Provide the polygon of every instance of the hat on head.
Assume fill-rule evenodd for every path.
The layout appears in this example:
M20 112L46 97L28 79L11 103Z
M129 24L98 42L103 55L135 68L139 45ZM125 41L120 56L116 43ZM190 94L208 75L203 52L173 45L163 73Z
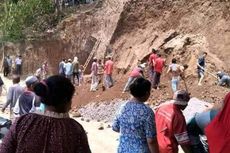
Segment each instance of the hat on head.
M25 81L26 85L28 86L33 84L37 82L38 82L38 80L36 76L28 76Z
M69 59L68 58L68 62L71 62L73 60Z
M178 90L180 91L176 91L174 94L174 99L173 97L174 101L174 104L181 105L182 105L186 106L188 103L190 99L190 95L187 91L183 90Z

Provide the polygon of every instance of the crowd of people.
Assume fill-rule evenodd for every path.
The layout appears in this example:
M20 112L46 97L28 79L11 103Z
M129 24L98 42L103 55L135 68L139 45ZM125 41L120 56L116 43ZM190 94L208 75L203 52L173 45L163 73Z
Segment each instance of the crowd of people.
M3 65L3 73L4 77L6 77L11 73L19 75L23 74L22 73L22 57L23 56L19 55L14 59L16 60L12 60L12 59L8 54L5 58L4 56Z
M185 77L185 71L189 65L184 65L178 64L177 59L173 58L171 63L168 67L167 73L172 74L171 84L173 95L172 100L167 101L154 109L154 110L144 103L150 98L152 88L159 89L161 75L166 64L166 61L157 50L153 49L148 61L149 73L149 81L145 77L145 64L138 64L131 72L123 90L123 92L129 91L132 96L118 111L112 125L112 130L120 133L118 153L178 153L179 144L185 153L229 153L230 147L228 137L228 114L230 107L229 103L230 99L230 92L225 98L223 103L220 103L221 107L211 109L207 111L195 115L187 124L182 111L186 108L190 99L190 94L185 90L179 89L179 81ZM91 153L85 129L76 121L70 118L69 113L75 89L74 85L80 85L83 80L83 73L84 69L75 56L73 60L69 59L67 60L63 59L59 64L59 75L56 75L48 77L48 63L44 62L34 75L29 76L25 79L26 87L20 86L20 78L22 61L15 62L17 71L12 77L13 84L9 87L6 102L1 111L4 112L7 107L10 106L10 111L13 117L14 122L9 132L4 138L0 148L0 153L12 153L21 152L25 153L36 152L41 152L48 153L52 152L59 153L72 153L76 152L83 153ZM97 91L100 85L106 88L110 88L115 84L112 76L114 63L111 56L107 56L104 65L101 59L94 58L91 67L91 82L90 91ZM208 53L203 53L199 58L197 64L197 69L199 78L198 85L201 85L205 72L205 58ZM222 85L228 85L228 75L219 71L217 74ZM4 85L0 78L0 86ZM18 56L18 61L22 58Z
M83 65L80 65L80 64L77 57L74 57L73 62L71 59L65 60L67 59L63 59L59 64L59 66L58 71L59 75L64 76L70 80L71 80L74 85L78 85L80 86L83 82Z
M94 91L98 90L98 89L101 83L102 90L104 90L110 88L114 85L113 76L112 78L113 70L113 62L111 56L107 56L106 59L105 64L103 64L101 59L97 60L96 56L95 58L94 56L93 62L91 68L91 84L90 91Z
M178 153L179 151L178 146L180 145L182 149L185 153L228 153L230 148L228 137L228 114L230 98L230 93L225 97L224 102L219 104L219 107L214 107L204 112L196 114L192 119L186 122L182 112L187 106L190 99L190 94L184 90L177 90L174 94L173 99L165 102L153 110L147 105L143 103L148 100L151 92L151 82L139 76L129 87L130 92L133 97L120 108L114 120L112 127L113 130L120 133L119 144L117 152L120 153L140 153L138 152L147 153Z

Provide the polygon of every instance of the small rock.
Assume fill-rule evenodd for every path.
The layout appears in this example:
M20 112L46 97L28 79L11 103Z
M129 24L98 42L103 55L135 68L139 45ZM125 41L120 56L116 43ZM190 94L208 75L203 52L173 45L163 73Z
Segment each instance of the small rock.
M108 124L107 128L111 128L111 126L112 125Z
M74 112L73 115L73 117L81 117L81 114L78 112Z
M104 130L103 124L100 124L98 130Z
M86 119L86 122L90 122L90 119Z
M81 121L84 121L84 118L81 118Z

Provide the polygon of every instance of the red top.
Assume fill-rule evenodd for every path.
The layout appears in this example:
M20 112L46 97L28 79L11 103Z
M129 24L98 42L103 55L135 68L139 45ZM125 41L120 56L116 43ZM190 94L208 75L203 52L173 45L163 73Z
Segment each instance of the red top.
M111 75L113 70L113 61L111 60L107 60L109 61L106 61L105 65L104 69L105 67L105 72L104 73L108 75Z
M153 64L151 63L153 63L154 60L154 63L157 58L157 54L152 53L149 58L149 63Z
M130 77L135 77L142 76L141 72L140 74L141 69L137 67L133 69L130 74Z
M159 73L162 73L165 61L166 60L160 57L158 57L155 61L155 69L154 70Z
M208 140L209 145L210 153L229 153L230 151L230 137L229 133L230 125L229 119L230 117L229 111L230 113L230 93L228 93L224 100L224 107L211 122L212 123L209 123L205 130L206 135Z
M178 153L178 144L182 145L185 144L189 144L189 139L186 127L186 122L181 110L174 105L175 104L169 103L171 104L163 104L156 112L155 116L157 133L157 141L158 139L160 153Z

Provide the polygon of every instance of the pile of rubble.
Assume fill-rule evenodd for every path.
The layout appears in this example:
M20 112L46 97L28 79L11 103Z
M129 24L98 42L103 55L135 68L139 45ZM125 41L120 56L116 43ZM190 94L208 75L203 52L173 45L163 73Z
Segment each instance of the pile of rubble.
M119 99L115 99L109 102L95 103L90 103L82 107L78 110L78 113L81 115L82 119L87 120L95 120L99 122L112 122L115 116L117 111L118 111L122 104L123 104L127 101Z

